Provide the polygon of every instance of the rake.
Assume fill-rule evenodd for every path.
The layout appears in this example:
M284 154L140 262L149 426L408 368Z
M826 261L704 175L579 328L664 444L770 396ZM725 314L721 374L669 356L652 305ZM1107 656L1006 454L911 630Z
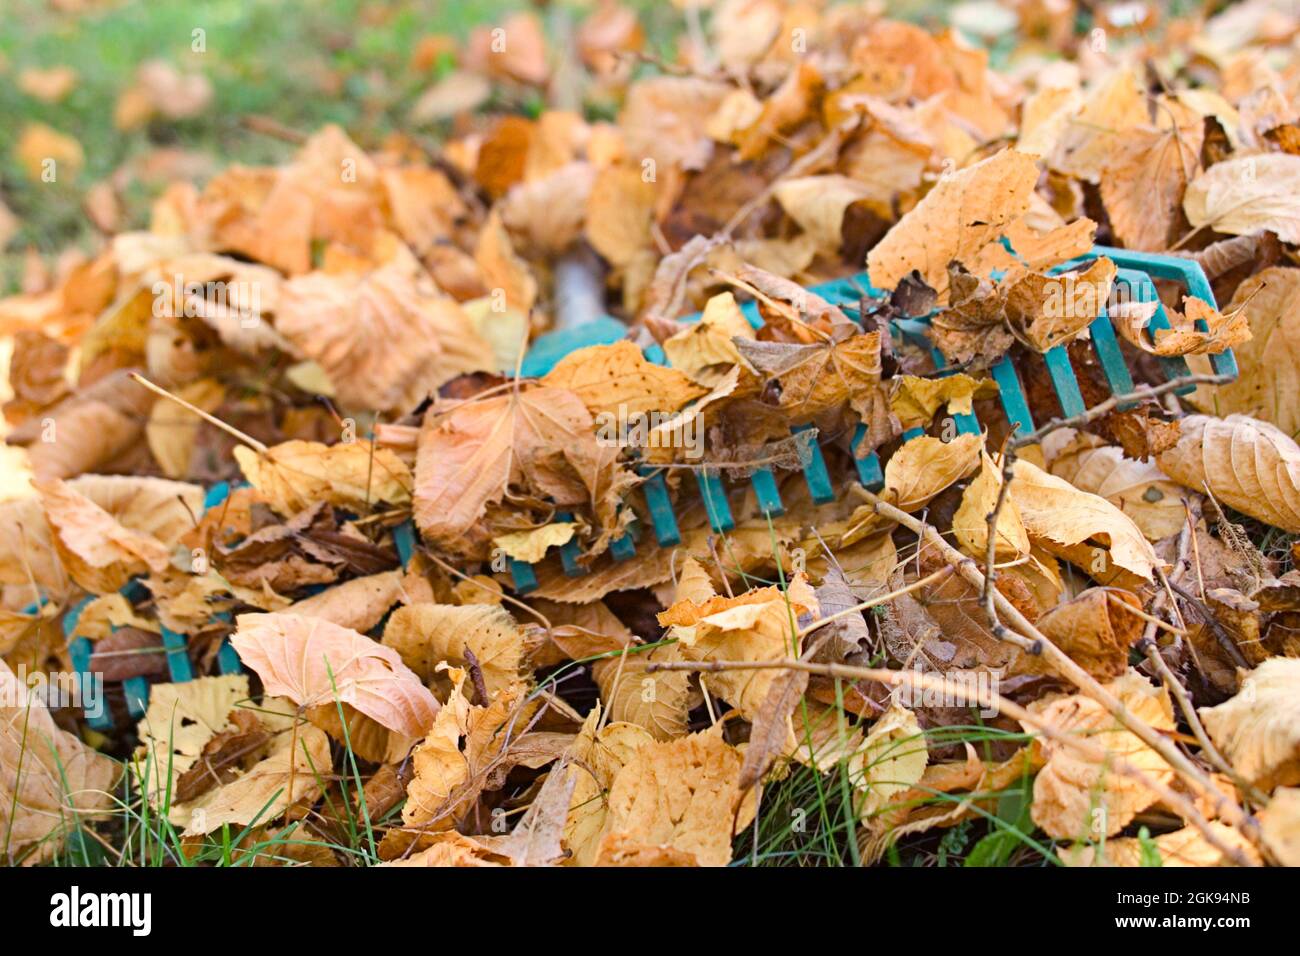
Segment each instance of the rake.
M1172 327L1153 280L1157 278L1179 282L1187 293L1217 308L1211 287L1200 265L1192 259L1094 245L1088 253L1054 268L1052 274L1072 271L1102 256L1118 266L1115 281L1135 303L1155 303L1149 326L1153 334ZM522 362L521 375L532 377L543 376L567 355L586 346L615 343L626 337L627 326L611 317L602 317L540 337ZM1089 326L1091 342L1112 395L1132 394L1134 385L1105 305ZM658 547L673 547L682 541L664 476L656 469L642 469L642 491ZM1008 353L992 366L991 373L998 386L1002 413L1022 436L1035 431L1034 417L1019 376ZM1066 419L1086 413L1086 405L1065 344L1058 344L1042 355L1055 394ZM717 534L735 529L727 489L717 469L693 469L710 528ZM810 291L853 314L863 297L880 298L886 295L872 285L868 272L813 286ZM823 505L837 497L821 447L814 440L801 470L812 501ZM891 332L929 351L939 374L955 372L927 337L928 319L891 319ZM868 430L859 422L850 443L860 484L873 491L883 487L884 477L879 455L874 450L860 457L856 453ZM748 476L760 511L774 517L785 511L772 470L759 467ZM539 586L534 566L511 558L510 569L516 591L526 594ZM635 523L609 547L615 561L627 561L636 555L638 529ZM575 577L586 573L576 541L559 547L565 573ZM1238 375L1236 359L1229 349L1211 358L1215 374L1232 379ZM1168 381L1191 375L1184 358L1158 359ZM957 433L979 434L981 424L973 413L953 414ZM741 306L745 318L757 329L762 323L755 300ZM643 349L646 360L668 366L663 349L656 344ZM904 442L922 434L922 428L905 431ZM1175 389L1180 395L1195 389L1191 384ZM681 320L688 323L699 320L698 312ZM1205 321L1197 320L1199 330L1209 331ZM797 433L813 426L794 426Z
M1104 255L1118 266L1116 280L1135 302L1156 303L1149 325L1153 333L1171 327L1152 279L1177 280L1188 293L1216 306L1210 285L1200 265L1192 259L1095 246L1085 255L1056 267L1053 272L1068 272ZM606 315L539 337L523 360L520 375L540 378L571 352L592 345L611 344L626 338L627 325ZM674 547L683 540L665 479L659 469L643 468L641 489L657 546ZM1125 395L1135 390L1113 326L1104 310L1090 325L1090 339L1112 395ZM1034 431L1035 422L1017 371L1008 354L992 367L1004 416L1023 435ZM1045 352L1042 359L1064 416L1082 415L1087 409L1064 344ZM728 488L717 470L693 469L710 528L719 534L736 527L728 502ZM81 683L101 678L92 669L92 642L78 631L79 615L92 598L88 596L69 609L62 622L70 656ZM853 314L863 296L881 298L865 271L852 276L814 286L810 291ZM821 447L813 440L801 470L812 500L819 505L834 501L836 493ZM185 635L162 626L161 633L171 682L186 682L196 678ZM759 467L748 476L761 512L779 517L785 510L772 469ZM894 319L890 331L931 352L938 373L945 373L945 358L927 340L927 319ZM137 721L146 713L150 682L141 675L122 682L128 714ZM875 451L854 459L859 482L873 491L883 487L884 477L880 458ZM609 546L614 561L627 561L636 556L641 529L635 523ZM510 558L509 567L516 592L526 594L539 586L533 565ZM414 528L409 520L394 528L395 543L403 566L409 563L415 547ZM565 574L576 578L586 573L576 541L558 547ZM241 673L241 662L227 639L217 654L220 674ZM1237 377L1237 363L1230 349L1211 358L1216 375ZM1191 374L1183 358L1160 358L1160 365L1168 381ZM114 717L106 705L86 718L92 728L106 732L114 727ZM232 489L223 481L206 491L205 511L223 503ZM979 433L981 425L974 413L953 415L958 433ZM742 312L755 329L763 325L755 301L743 304ZM657 343L644 349L646 360L668 366L664 351ZM134 579L121 590L133 602L143 596L143 584ZM866 426L859 423L849 445L854 453L866 435ZM588 289L581 296L588 306L600 298ZM903 433L904 442L923 433L919 428ZM1190 384L1176 391L1184 393L1195 387ZM556 517L564 521L572 516L561 512ZM698 312L682 321L697 321Z

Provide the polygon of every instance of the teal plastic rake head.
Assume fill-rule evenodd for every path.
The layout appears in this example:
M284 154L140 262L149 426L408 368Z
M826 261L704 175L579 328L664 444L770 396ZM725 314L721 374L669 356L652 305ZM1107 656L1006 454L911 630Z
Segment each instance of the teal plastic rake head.
M1116 281L1132 301L1156 304L1149 328L1154 333L1171 327L1153 279L1180 281L1187 293L1215 306L1213 293L1201 266L1192 259L1095 246L1087 254L1055 268L1054 273L1072 271L1104 255L1117 265ZM541 337L525 357L520 373L529 377L546 375L563 357L582 347L616 342L626 337L627 327L613 318L605 317ZM1112 323L1104 310L1090 325L1090 339L1111 392L1120 396L1135 390ZM646 469L641 489L658 546L668 548L681 542L681 535L663 475ZM997 384L1003 413L1021 436L1035 430L1034 414L1009 354L990 369ZM1060 343L1042 356L1063 415L1069 418L1086 412L1086 406L1065 345ZM710 527L717 533L734 529L725 483L716 471L693 469ZM853 315L864 295L874 299L885 295L872 286L868 273L863 273L815 286L810 291ZM820 447L814 441L802 473L813 501L823 505L837 496ZM784 510L773 472L763 467L748 476L760 510L775 516ZM859 424L851 442L859 482L873 491L883 486L883 469L875 451L858 458L855 451L866 435L866 426ZM891 331L929 350L941 375L947 362L928 340L926 319L899 319L891 321ZM526 593L538 586L532 565L512 560L511 571L517 591ZM610 546L614 560L628 560L637 552L636 526ZM579 546L574 541L559 549L565 572L575 577L587 572L579 562ZM1237 363L1231 349L1211 357L1216 374L1237 377ZM1161 358L1160 362L1169 381L1191 374L1182 358ZM958 433L978 433L981 425L973 413L954 415ZM643 351L647 359L658 364L668 364L662 348L654 344ZM757 328L763 324L754 301L741 307L749 322ZM922 434L915 428L903 435L905 441ZM699 320L698 313L682 321Z
M1180 281L1187 293L1215 305L1213 294L1200 265L1190 259L1096 246L1086 255L1056 268L1067 272L1103 255L1117 264L1117 281L1134 301L1157 303L1150 325L1154 333L1171 326L1158 297L1153 278ZM528 377L543 376L569 353L584 347L624 340L628 327L613 318L604 317L541 337L525 357L520 373ZM667 485L660 471L645 469L641 489L658 547L679 545L682 538ZM1102 314L1090 324L1090 339L1112 394L1129 394L1134 388L1109 316ZM1035 419L1010 356L1005 356L990 370L999 387L1001 410L1022 436L1035 430ZM1065 346L1060 344L1042 356L1061 409L1068 418L1087 410ZM716 471L693 469L709 525L716 533L734 529L726 484ZM863 296L882 297L865 272L814 287L810 290L853 316ZM94 680L91 641L77 633L79 617L89 597L64 615L64 627L73 664L83 682ZM826 504L837 496L820 446L810 441L809 458L801 471L813 502ZM162 636L170 678L174 683L192 680L195 676L185 636L163 627ZM758 469L748 477L761 510L776 517L784 511L775 476L770 469ZM928 341L926 320L900 319L891 322L891 331L930 351L942 375L946 361ZM127 711L138 720L148 707L149 683L143 676L124 681ZM854 458L858 480L867 488L878 489L883 485L883 470L876 452ZM610 546L614 560L628 560L636 554L640 530L635 524ZM516 590L523 594L536 588L539 581L531 564L512 560L511 571ZM409 562L415 546L414 530L409 520L395 529L395 542L403 565ZM566 573L575 577L586 573L576 542L560 547L560 557ZM218 653L218 668L224 674L240 672L240 660L227 640ZM94 729L109 731L115 722L105 702L86 717ZM1212 357L1215 373L1235 377L1238 369L1231 350ZM1181 358L1160 359L1166 377L1171 380L1188 376L1189 368ZM231 491L224 481L208 490L204 507L220 505ZM978 433L981 425L973 414L954 415L959 433ZM755 302L742 305L742 311L756 328L762 324ZM668 364L662 349L655 344L644 351L650 362ZM867 434L861 423L850 442L854 451ZM138 598L139 581L130 582L123 590L129 598ZM903 435L905 441L922 433L917 429Z
M71 607L64 615L62 624L70 658L78 677L83 702L95 699L95 706L86 710L87 723L93 728L102 732L112 730L115 723L113 715L102 692L102 674L95 672L93 666L93 645L88 638L79 633L80 614L93 598L88 596ZM178 683L193 680L196 675L189 655L186 636L163 626L161 632L170 681ZM148 705L149 683L143 675L125 679L123 686L127 709L131 717L138 720L144 716ZM239 658L230 642L225 640L217 654L218 668L222 674L240 673L241 669ZM210 487L205 496L205 510L223 502L231 490L225 481ZM132 603L144 597L144 586L136 578L122 588L122 593ZM40 609L38 604L28 608L27 613L34 614ZM93 685L100 688L93 696L87 690Z

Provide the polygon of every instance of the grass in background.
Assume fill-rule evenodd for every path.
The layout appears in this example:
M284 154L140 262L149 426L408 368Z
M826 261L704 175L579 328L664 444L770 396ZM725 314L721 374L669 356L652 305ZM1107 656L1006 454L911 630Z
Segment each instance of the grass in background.
M51 11L47 0L8 0L6 16L0 23L0 129L0 197L22 222L11 244L1 292L12 291L15 262L29 245L47 254L89 239L91 228L80 205L86 188L133 160L161 147L175 147L206 157L213 172L233 162L269 163L291 156L294 146L245 129L241 117L259 113L297 130L312 131L327 123L338 123L370 144L405 125L408 106L437 78L437 70L415 71L410 56L423 35L443 33L463 40L474 26L491 22L524 4L517 0L404 0L382 3L353 0L126 0L78 16ZM156 122L129 132L118 131L112 119L119 94L131 85L139 64L157 59L204 73L213 84L214 99L200 117L174 122ZM75 180L49 184L30 181L12 152L22 129L31 122L44 123L80 142L86 163ZM16 78L25 68L47 69L67 65L78 71L78 84L62 102L45 103L21 91ZM152 190L137 184L126 193L124 229L145 224ZM194 29L205 29L206 53L191 52Z

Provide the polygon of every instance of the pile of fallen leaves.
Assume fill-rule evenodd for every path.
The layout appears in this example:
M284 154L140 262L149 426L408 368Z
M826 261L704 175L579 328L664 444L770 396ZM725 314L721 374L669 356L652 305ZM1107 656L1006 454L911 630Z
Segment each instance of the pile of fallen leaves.
M869 7L776 0L718 0L705 21L693 6L675 63L650 56L634 14L605 1L555 48L531 13L479 30L416 110L445 137L399 136L365 150L334 127L307 136L287 166L226 169L202 186L175 181L154 202L148 230L118 233L92 256L67 255L26 293L0 301L0 326L12 339L8 442L24 448L31 486L3 510L0 827L10 861L49 860L78 826L120 834L118 792L165 815L179 853L226 835L269 861L331 865L374 859L425 865L726 865L763 825L765 797L799 773L842 778L861 860L991 815L1005 790L1032 779L1028 826L1065 863L1300 864L1300 575L1288 543L1300 527L1300 63L1300 20L1283 5L1253 0L1203 20L1098 21L1078 36L1073 2L987 5L1019 26L995 71L983 46L885 18ZM1048 273L1099 244L1191 257L1209 276L1218 306L1159 281L1171 328L1151 333L1152 303L1116 300L1117 267L1104 257L1059 277ZM72 711L26 701L19 675L72 672L68 636L89 638L119 731L96 733ZM627 337L572 352L540 379L515 375L531 341L573 322L575 269ZM1137 393L1114 402L1088 336L1107 301ZM1016 434L1002 415L990 367L1010 356L1040 431ZM1065 347L1091 413L1065 418L1041 356ZM681 543L658 548L641 485L664 478ZM724 482L735 528L713 532L695 479L706 471ZM185 635L196 680L170 684L162 632ZM658 441L610 440L601 423L655 413ZM819 504L804 479L815 434L836 496ZM785 510L764 512L749 480L762 467L773 472ZM850 304L805 290L866 270ZM148 713L127 719L121 684L150 680ZM1172 357L1188 362L1190 392L1154 391ZM1232 347L1241 369L1236 382L1214 384L1209 358ZM882 489L861 487L856 462L874 451L884 463ZM534 116L497 108L529 91L558 104ZM218 652L229 641L246 672L218 676ZM538 587L517 590L511 562L532 563ZM952 375L900 328L921 329ZM673 438L698 422L703 455ZM365 853L339 851L365 820ZM954 431L954 418L975 411L981 433Z

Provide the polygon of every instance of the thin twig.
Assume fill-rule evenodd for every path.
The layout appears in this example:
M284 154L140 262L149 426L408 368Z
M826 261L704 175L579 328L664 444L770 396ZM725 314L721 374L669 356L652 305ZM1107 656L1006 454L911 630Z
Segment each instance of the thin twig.
M1106 597L1109 603L1118 608L1123 610L1131 615L1146 621L1150 626L1181 636L1187 636L1188 630L1175 626L1155 616L1137 608L1120 598L1114 592L1106 591Z
M1185 689L1162 656L1155 641L1148 641L1142 646L1142 650L1178 704L1183 716L1207 759L1219 770L1229 777L1242 793L1258 806L1266 806L1269 800L1235 771L1215 746L1205 730Z
M882 595L877 596L817 620L799 631L797 637L802 638L809 633L843 617L886 603L908 593L939 581L954 573L954 569L946 564L944 567L908 585Z
M1061 428L1082 426L1103 417L1123 403L1155 398L1188 385L1209 385L1224 384L1234 380L1234 376L1214 374L1195 374L1174 379L1156 386L1142 385L1127 393L1113 396L1081 414L1062 419L1054 419L1031 433L1013 442L1012 449L1040 442L1048 434Z
M982 593L982 602L993 633L997 635L1003 627L994 602L993 593L995 589L997 568L996 563L997 530L1002 510L1005 506L1012 477L1012 468L1014 461L1014 455L1009 446L1020 423L1013 423L1012 428L1004 440L1000 456L1001 480L994 508L986 517L987 535L985 561L985 581Z
M1198 791L1203 792L1212 802L1218 815L1234 825L1245 826L1248 818L1240 806L1221 792L1201 769L1145 722L1137 718L1112 694L1028 620L1006 597L994 588L992 593L1001 618L1009 622L1020 633L1014 634L1004 627L1003 633L996 636L1043 656L1052 667L1089 697L1098 702L1123 725L1154 750ZM919 534L926 534L957 572L977 589L984 586L985 578L973 560L958 551L933 529L923 525L914 517L855 484L851 491L873 506L877 512Z
M129 377L152 392L177 404L211 424L223 430L239 441L261 454L266 455L270 450L268 446L189 402L171 393L135 372L130 372Z

